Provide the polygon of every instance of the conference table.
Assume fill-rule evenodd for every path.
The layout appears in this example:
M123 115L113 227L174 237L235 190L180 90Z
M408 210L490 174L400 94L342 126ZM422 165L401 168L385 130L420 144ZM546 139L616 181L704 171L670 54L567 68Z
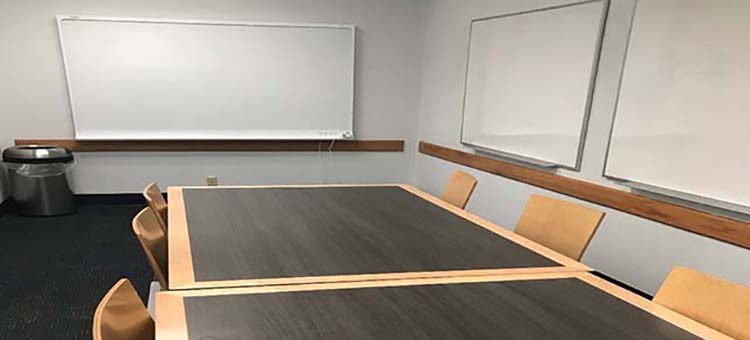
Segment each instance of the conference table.
M370 185L354 186L330 185L326 186L199 187L169 187L168 192L168 266L170 290L305 283L337 282L455 276L581 271L590 270L586 266L408 185Z
M156 339L444 339L605 339L695 339L699 338L726 339L721 334L588 273L588 267L409 185L319 185L299 186L172 187L168 188L169 215L168 244L170 290L156 293Z

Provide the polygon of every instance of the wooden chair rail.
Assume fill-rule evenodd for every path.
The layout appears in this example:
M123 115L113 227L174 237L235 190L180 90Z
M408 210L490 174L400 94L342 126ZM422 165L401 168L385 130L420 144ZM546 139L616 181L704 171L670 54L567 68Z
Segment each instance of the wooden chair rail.
M137 141L123 140L88 140L84 141L72 139L15 139L15 146L25 145L42 144L61 146L76 152L203 152L240 151L271 152L308 152L327 151L331 144L331 140L141 140ZM336 140L330 151L375 152L402 152L404 148L404 140Z
M746 248L750 248L750 223L731 219L701 211L588 182L521 166L503 161L421 141L418 146L420 153L532 185L548 190L614 209L685 230Z

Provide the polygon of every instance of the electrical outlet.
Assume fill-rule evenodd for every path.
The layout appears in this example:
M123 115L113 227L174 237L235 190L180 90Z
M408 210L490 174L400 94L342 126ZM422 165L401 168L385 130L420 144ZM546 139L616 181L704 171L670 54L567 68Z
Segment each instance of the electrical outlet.
M217 186L219 185L219 181L217 176L207 176L206 179L206 185L209 186Z

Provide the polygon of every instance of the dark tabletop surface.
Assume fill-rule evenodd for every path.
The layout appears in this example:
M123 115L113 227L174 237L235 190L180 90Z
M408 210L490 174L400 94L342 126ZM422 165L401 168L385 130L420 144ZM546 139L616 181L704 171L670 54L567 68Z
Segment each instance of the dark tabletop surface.
M385 187L264 188L260 189L225 188L217 189L183 189L190 243L196 281L207 281L379 273L562 266L557 263L500 236L398 187Z
M447 340L472 339L699 339L694 336L646 312L577 279L572 278L528 281L516 281L351 289L282 293L186 297L184 302L190 340L259 339L443 339Z

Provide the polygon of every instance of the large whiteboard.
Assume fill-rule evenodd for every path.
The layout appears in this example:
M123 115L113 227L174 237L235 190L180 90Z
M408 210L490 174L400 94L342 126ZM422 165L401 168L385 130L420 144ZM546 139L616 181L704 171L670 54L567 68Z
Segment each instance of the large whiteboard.
M472 21L465 91L462 134L462 143L485 150L496 151L526 160L538 161L578 169L585 134L603 27L608 3L603 0L577 3L476 20Z
M353 137L354 39L355 27L347 25L288 24L79 17L58 17L58 25L77 139L331 139Z
M743 206L750 206L750 108L750 0L649 0L638 1L624 70L605 174L609 176L686 194Z

